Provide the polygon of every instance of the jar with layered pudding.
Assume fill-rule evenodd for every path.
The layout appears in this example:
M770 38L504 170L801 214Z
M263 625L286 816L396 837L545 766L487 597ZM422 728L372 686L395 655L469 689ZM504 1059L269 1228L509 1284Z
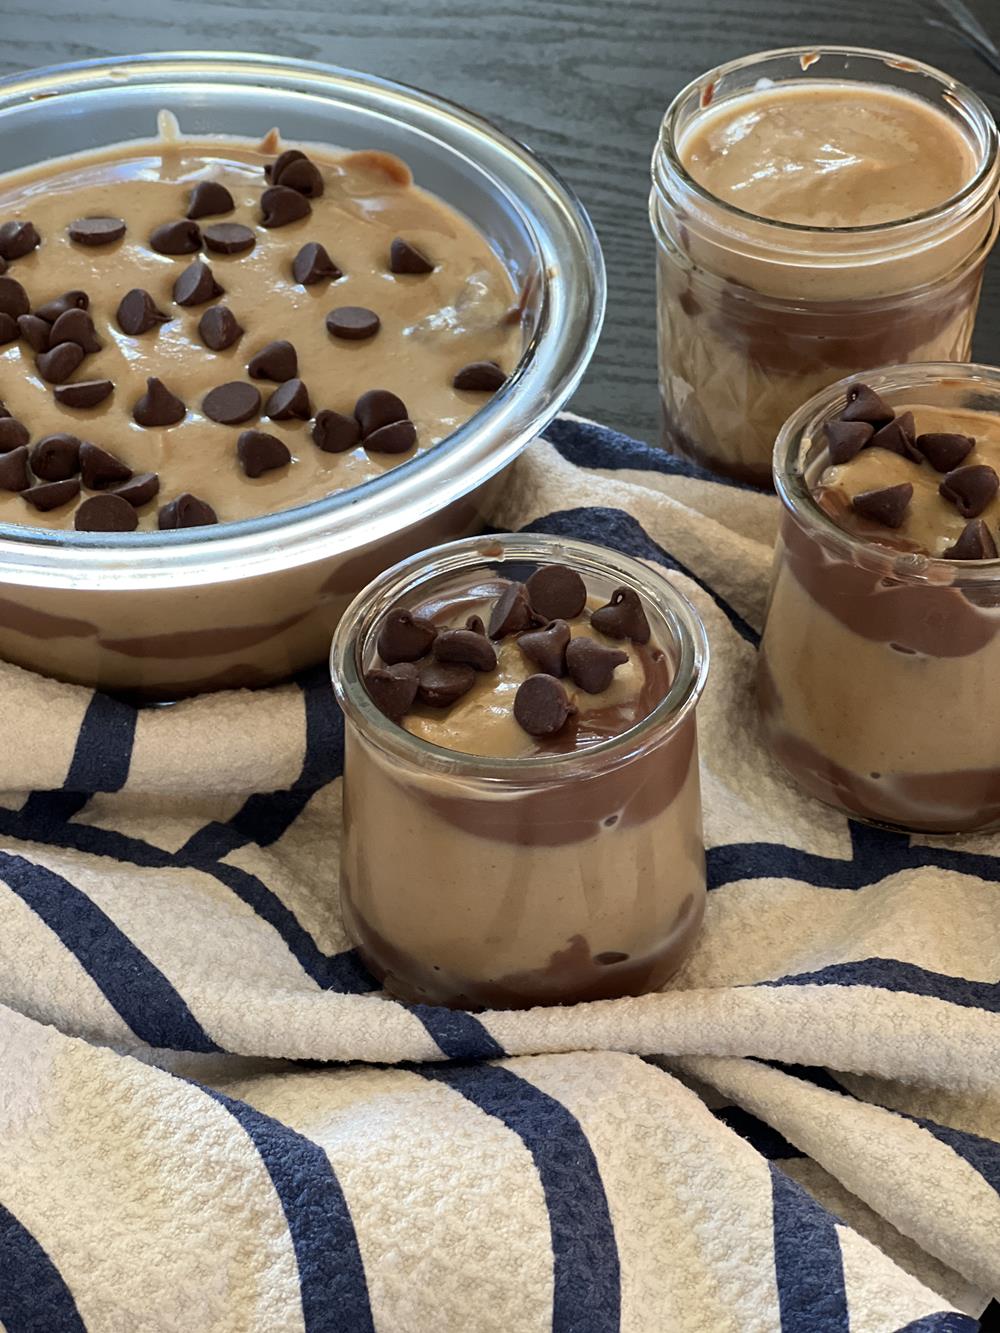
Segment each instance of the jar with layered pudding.
M944 833L986 830L1000 824L1000 716L992 703L1000 668L1000 369L939 363L895 368L833 386L794 415L782 431L775 454L775 481L784 509L759 664L759 702L764 735L773 752L806 791L850 815L904 830Z
M659 371L663 445L715 472L753 485L770 486L771 449L782 424L796 407L842 375L907 361L968 359L985 260L997 235L997 131L990 112L975 94L936 69L887 53L829 46L778 51L747 57L712 71L682 90L666 114L653 160L650 217L658 243Z
M400 999L459 1007L511 1008L637 995L660 988L692 949L703 916L705 883L695 708L708 672L705 632L691 607L664 578L639 562L589 544L533 534L456 542L401 563L360 595L340 624L331 654L334 685L347 719L340 901L346 930L374 975Z

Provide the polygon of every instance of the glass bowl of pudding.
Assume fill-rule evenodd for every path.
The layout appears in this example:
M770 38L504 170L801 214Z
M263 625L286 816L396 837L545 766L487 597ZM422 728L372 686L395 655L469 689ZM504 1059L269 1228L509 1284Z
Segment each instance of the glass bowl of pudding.
M307 62L190 53L61 66L0 80L0 658L60 679L151 698L270 683L322 659L343 608L375 574L416 549L477 531L504 472L572 394L593 352L603 315L605 274L596 235L574 194L528 150L464 109L399 84Z
M988 366L929 363L889 368L840 382L802 406L783 428L775 449L775 483L784 508L758 669L758 694L764 736L772 751L806 791L851 816L910 832L951 833L987 830L1000 824L1000 725L991 703L1000 657L1000 370Z

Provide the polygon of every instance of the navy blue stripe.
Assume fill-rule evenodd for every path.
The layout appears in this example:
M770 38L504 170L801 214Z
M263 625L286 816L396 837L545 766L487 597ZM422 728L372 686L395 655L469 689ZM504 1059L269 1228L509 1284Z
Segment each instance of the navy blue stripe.
M895 1332L897 1333L978 1333L982 1326L978 1320L954 1311L934 1313L909 1323Z
M0 1203L0 1323L8 1333L87 1333L70 1290L45 1250L13 1214Z
M578 1121L561 1103L507 1069L495 1066L419 1066L413 1071L428 1079L443 1083L518 1134L531 1154L540 1178L549 1215L553 1256L553 1292L552 1333L618 1333L621 1311L620 1260L606 1195L592 1147Z
M81 724L71 765L63 785L65 789L89 793L118 791L125 785L131 762L137 716L135 708L127 702L101 694L94 694Z
M867 959L831 965L811 972L789 975L753 984L768 987L813 985L868 986L894 992L931 997L964 1007L985 1009L990 1012L1000 1012L1000 983L983 982L938 973L907 962L874 957Z
M297 1261L305 1333L375 1333L363 1262L350 1212L340 1185L325 1153L315 1143L278 1121L237 1100L202 1085L197 1085L230 1113L251 1139L272 1181L284 1212Z
M996 1141L965 1131L960 1131L926 1118L895 1112L921 1127L942 1143L950 1148L979 1174L993 1190L1000 1194L1000 1144Z
M90 799L90 793L80 791L58 790L41 790L30 793L20 811L28 821L37 821L43 829L52 824L61 824L71 819L85 807Z
M499 1058L505 1055L504 1051L478 1018L466 1011L422 1004L413 1004L404 1006L420 1020L447 1058L459 1060L486 1060Z
M771 1166L775 1277L778 1294L781 1333L849 1333L850 1326L841 1251L833 1216L812 1199L801 1187L778 1168Z
M343 773L344 741L344 720L333 693L328 666L324 663L298 676L297 680L303 691L306 720L306 737L305 756L302 771L296 785L298 789L313 790L332 781Z
M71 952L137 1037L153 1047L202 1052L216 1052L221 1049L208 1037L172 984L88 896L55 872L17 856L0 851L0 878L36 913Z
M546 429L545 437L567 461L583 468L647 470L663 474L684 476L731 488L747 490L751 488L733 479L716 476L697 464L596 424L557 419Z
M713 1113L717 1119L728 1126L759 1153L770 1161L799 1158L805 1155L782 1136L779 1131L740 1107L732 1105L716 1109Z

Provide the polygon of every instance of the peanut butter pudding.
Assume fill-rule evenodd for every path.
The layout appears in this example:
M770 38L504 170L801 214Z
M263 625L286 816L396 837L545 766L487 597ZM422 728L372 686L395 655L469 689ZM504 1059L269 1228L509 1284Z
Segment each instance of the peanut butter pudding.
M223 139L181 139L129 144L0 178L0 522L93 531L165 530L232 521L300 506L374 477L452 434L503 384L522 351L517 302L508 274L485 238L453 209L418 187L400 159L377 151L344 154L281 146L276 132L259 144Z

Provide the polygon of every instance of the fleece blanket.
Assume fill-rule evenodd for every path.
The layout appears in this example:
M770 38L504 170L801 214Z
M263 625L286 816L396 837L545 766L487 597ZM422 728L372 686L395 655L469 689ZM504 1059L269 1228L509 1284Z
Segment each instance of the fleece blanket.
M462 1013L399 1003L381 994L345 942L336 909L343 727L323 668L285 685L147 710L0 666L0 1325L6 1333L545 1333L971 1333L1000 1277L1000 838L914 839L857 825L803 796L760 747L751 681L766 595L778 504L595 426L563 417L522 456L492 518L495 527L571 534L608 544L661 566L705 618L714 661L699 715L710 892L706 927L690 962L662 994L531 1012Z

